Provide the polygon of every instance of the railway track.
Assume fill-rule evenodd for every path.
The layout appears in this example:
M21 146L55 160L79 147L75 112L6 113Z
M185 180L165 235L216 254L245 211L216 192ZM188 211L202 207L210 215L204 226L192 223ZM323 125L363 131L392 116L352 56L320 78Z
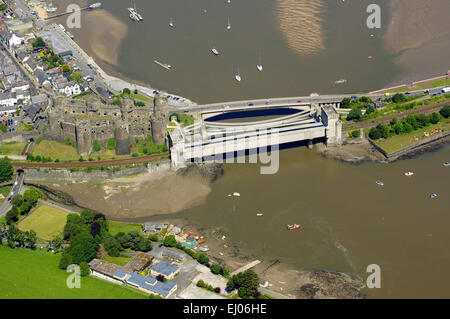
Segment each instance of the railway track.
M44 162L12 162L11 164L16 168L84 168L88 167L115 166L120 166L134 164L141 164L147 162L154 162L160 160L169 155L169 153L161 153L163 154L158 154L136 157L127 158L110 160L88 161L78 162L80 161L68 162Z

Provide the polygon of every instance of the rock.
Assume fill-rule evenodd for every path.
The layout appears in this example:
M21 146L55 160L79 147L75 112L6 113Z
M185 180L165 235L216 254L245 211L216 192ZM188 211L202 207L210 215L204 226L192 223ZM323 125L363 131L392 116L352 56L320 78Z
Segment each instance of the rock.
M179 169L177 172L180 176L195 176L204 178L212 182L216 180L220 177L223 176L224 172L223 164L217 163L197 163L195 164L189 164L184 168Z

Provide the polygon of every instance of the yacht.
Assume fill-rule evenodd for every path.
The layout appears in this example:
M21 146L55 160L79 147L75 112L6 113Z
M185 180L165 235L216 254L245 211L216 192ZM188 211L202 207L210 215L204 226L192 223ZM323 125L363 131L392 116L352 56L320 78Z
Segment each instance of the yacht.
M239 70L239 65L238 68L236 76L235 74L235 79L237 82L241 82L241 78Z
M289 230L293 230L301 228L300 227L300 225L296 224L292 224L294 225L287 225L287 229Z
M259 63L257 64L257 68L259 72L262 72L263 70L263 66L261 60L261 53L259 56Z
M384 186L384 183L381 181L377 180L376 183L377 184L381 186Z
M170 18L169 26L172 28L174 27L174 24L172 18Z
M405 176L411 176L415 173L412 172L405 172Z
M212 48L211 50L214 55L219 55L219 53L217 49L216 48Z
M448 162L444 162L443 165L447 167L450 166L450 163Z
M231 26L229 18L228 19L227 25L226 28L228 30L232 29L231 28Z

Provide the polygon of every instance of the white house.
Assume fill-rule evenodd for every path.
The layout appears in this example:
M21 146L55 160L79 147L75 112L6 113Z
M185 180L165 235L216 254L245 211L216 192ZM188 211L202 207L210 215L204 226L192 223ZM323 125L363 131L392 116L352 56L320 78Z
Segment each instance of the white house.
M17 103L17 99L15 94L11 93L2 93L4 94L0 94L0 105L5 106L13 106Z
M13 34L9 40L9 45L11 48L20 46L21 45L24 43L24 38L20 37L15 34Z

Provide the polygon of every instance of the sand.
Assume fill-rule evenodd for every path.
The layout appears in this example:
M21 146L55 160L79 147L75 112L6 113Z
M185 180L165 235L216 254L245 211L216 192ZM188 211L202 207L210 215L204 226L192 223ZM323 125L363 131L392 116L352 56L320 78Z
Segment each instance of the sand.
M384 38L386 46L392 53L400 55L394 61L405 71L393 83L410 82L434 76L445 74L450 68L450 21L449 17L450 7L450 1L446 0L398 0L394 1L390 1L390 20Z
M325 5L324 1L320 0L313 1L307 0L277 0L275 5L277 23L284 38L288 45L293 51L302 56L316 54L322 51L325 47L324 43L325 39L325 34L323 26L323 22L321 15Z

